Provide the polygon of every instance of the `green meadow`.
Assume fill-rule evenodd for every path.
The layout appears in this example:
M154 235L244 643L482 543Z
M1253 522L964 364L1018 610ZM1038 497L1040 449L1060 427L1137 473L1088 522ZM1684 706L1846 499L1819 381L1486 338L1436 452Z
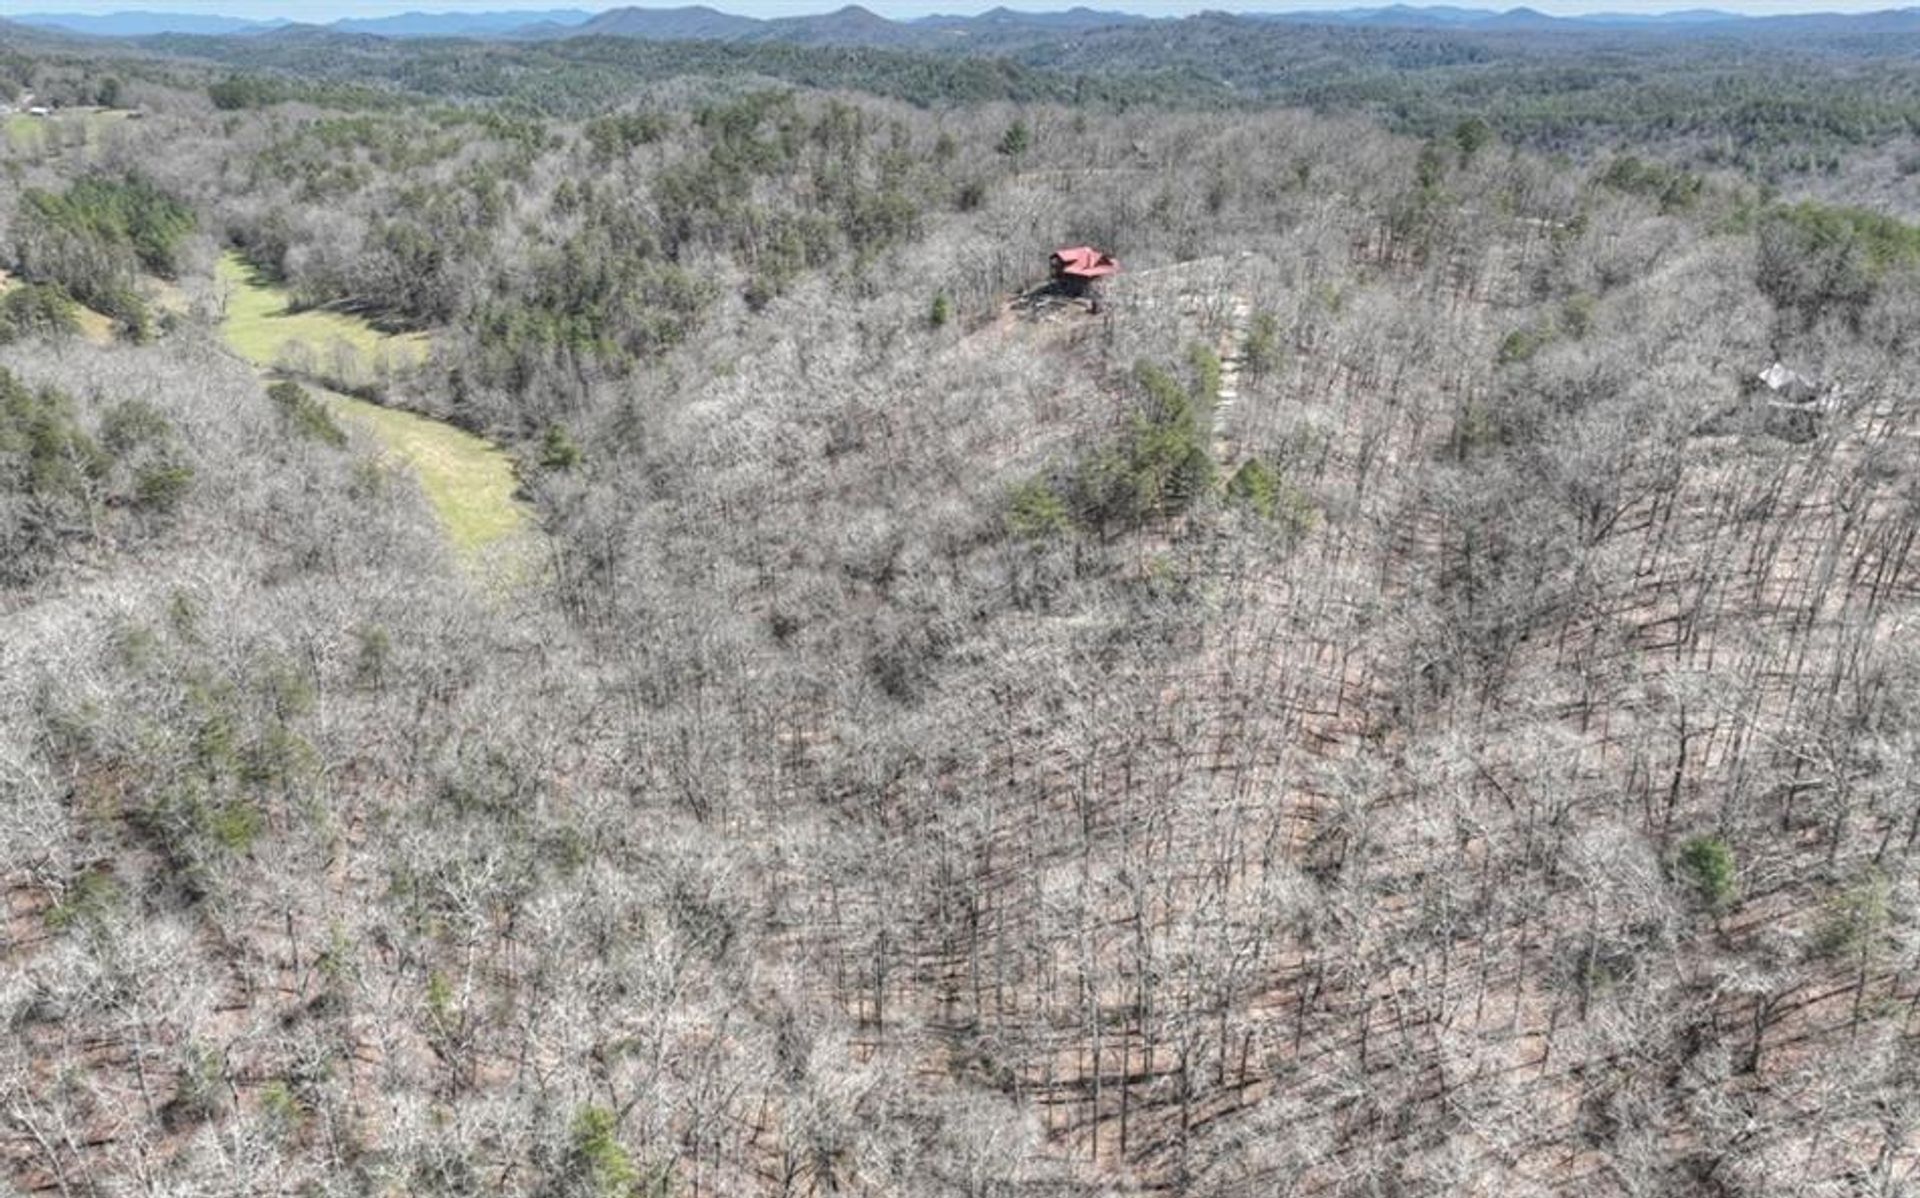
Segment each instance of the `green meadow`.
M0 145L11 155L37 157L64 147L78 144L90 151L98 147L106 129L125 120L129 114L124 110L87 109L58 112L45 118L17 112L0 119Z
M233 252L226 254L217 265L224 310L223 328L228 343L243 356L265 369L286 369L349 389L375 386L394 373L416 367L425 361L430 344L425 333L384 333L359 315L324 308L292 309L288 293Z
M287 293L233 253L218 263L224 301L223 333L230 347L265 371L284 371L354 388L381 382L424 362L430 345L425 333L385 333L357 315L328 309L291 310ZM515 499L516 481L511 458L492 443L444 422L322 388L317 391L347 420L357 424L414 471L451 544L466 560L494 562L526 524L525 508Z

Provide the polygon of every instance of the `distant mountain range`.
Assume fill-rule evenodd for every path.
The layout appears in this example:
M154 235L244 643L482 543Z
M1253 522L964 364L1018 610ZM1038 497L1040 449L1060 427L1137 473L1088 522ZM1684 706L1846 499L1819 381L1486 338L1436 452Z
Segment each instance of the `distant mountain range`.
M482 12L409 12L380 18L342 18L324 26L335 31L390 37L505 37L536 26L556 30L584 24L595 16L594 12L577 9L509 10ZM6 19L14 24L63 30L99 37L137 37L165 33L212 35L265 33L294 24L285 20L258 20L199 14L127 11L105 14L80 14L48 12L11 15Z
M1445 6L1394 5L1382 7L1241 14L1248 18L1306 23L1492 30L1505 29L1618 29L1651 28L1680 32L1815 29L1824 32L1920 32L1920 8L1913 7L1856 13L1807 13L1768 15L1752 15L1713 9L1692 9L1653 13L1606 12L1558 16L1525 7L1498 10Z
M1113 28L1179 20L1079 7L1062 11L1024 12L999 7L976 15L938 15L905 20L889 19L857 5L812 15L759 19L694 5L675 7L622 7L596 13L578 9L410 13L378 18L344 18L321 27L332 31L395 38L553 39L583 36L614 36L666 41L753 41L815 45L924 48L999 46ZM1657 30L1672 33L1735 34L1766 32L1840 34L1920 33L1920 7L1862 13L1818 13L1754 16L1713 9L1693 9L1651 14L1609 13L1557 16L1524 7L1496 10L1444 5L1397 5L1333 10L1254 11L1237 14L1244 20L1322 25L1481 31ZM209 15L130 11L108 14L29 13L7 17L12 23L102 37L140 37L165 33L209 35L262 35L316 27Z
M133 37L164 33L181 33L215 35L250 32L273 28L286 22L263 22L215 15L128 11L105 14L44 13L11 14L6 18L12 24L43 28L54 28L93 36L112 37Z
M535 26L568 27L584 24L595 16L594 12L577 9L556 9L543 11L504 10L495 12L447 13L410 12L382 18L347 18L334 21L328 27L336 30L390 37L481 37L507 35Z
M1720 22L1743 22L1756 19L1725 10L1695 9L1658 13L1599 13L1558 17L1525 7L1499 10L1445 6L1395 6L1333 10L1300 10L1272 13L1247 13L1248 17L1328 24L1404 25L1414 27L1479 27L1514 25L1674 26L1699 25Z

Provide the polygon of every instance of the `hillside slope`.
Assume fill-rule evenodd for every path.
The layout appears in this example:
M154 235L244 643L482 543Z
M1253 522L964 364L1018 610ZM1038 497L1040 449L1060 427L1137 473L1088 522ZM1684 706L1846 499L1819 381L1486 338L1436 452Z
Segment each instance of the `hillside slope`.
M827 1195L1897 1194L1917 1164L1920 691L1920 427L1909 378L1920 299L1920 232L1871 211L1803 203L1642 157L1548 159L1470 125L1424 141L1310 113L913 106L854 95L686 85L580 121L425 105L333 110L310 98L170 96L115 153L118 189L71 158L21 167L69 199L17 199L13 227L91 254L24 254L47 279L113 260L143 221L60 222L82 200L171 215L183 288L237 246L309 310L436 329L408 403L508 445L553 554L550 572L496 595L457 568L415 483L217 348L217 295L154 327L152 344L95 347L8 319L0 416L0 876L0 1171L20 1191ZM1049 250L1086 242L1124 264L1095 306L1044 289Z

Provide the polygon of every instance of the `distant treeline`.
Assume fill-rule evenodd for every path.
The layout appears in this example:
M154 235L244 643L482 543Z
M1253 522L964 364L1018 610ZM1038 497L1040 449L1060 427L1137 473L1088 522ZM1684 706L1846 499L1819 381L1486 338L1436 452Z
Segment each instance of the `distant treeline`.
M1404 133L1440 134L1467 118L1483 119L1508 141L1554 151L1624 143L1686 143L1708 161L1761 172L1833 170L1846 149L1920 133L1920 78L1907 65L1913 37L1892 33L1870 47L1815 36L1756 55L1750 38L1659 39L1633 34L1319 27L1212 16L1144 27L1124 26L999 45L989 54L966 55L891 48L590 37L541 42L391 41L304 31L297 36L154 38L146 43L169 53L217 61L234 72L211 88L216 103L229 109L296 100L365 105L392 88L428 98L506 102L527 112L561 116L588 115L657 82L682 77L773 80L806 87L854 89L934 108L992 101L1076 103L1108 109L1303 106L1324 112L1365 111Z
M214 85L214 101L224 107L251 107L294 99L321 99L329 86L382 83L425 98L504 101L543 115L580 116L603 109L648 84L688 76L717 79L772 80L805 87L858 90L929 107L997 101L1086 103L1121 108L1142 104L1221 104L1232 98L1227 89L1174 72L1074 73L1002 58L964 58L885 49L701 42L656 42L606 36L532 45L456 42L393 44L324 35L294 40L170 36L151 40L158 48L228 64L238 72ZM339 98L363 104L372 97L353 89Z

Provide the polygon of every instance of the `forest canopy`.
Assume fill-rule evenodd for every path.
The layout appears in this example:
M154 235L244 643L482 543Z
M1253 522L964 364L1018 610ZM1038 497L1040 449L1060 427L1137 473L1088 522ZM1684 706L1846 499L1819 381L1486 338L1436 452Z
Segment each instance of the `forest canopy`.
M0 1174L21 1193L926 1196L1895 1195L1920 1171L1920 650L1920 415L1910 379L1920 326L1920 130L1903 36L1349 28L1221 16L1109 26L1081 13L921 30L850 12L708 40L387 37L310 28L91 42L0 26L0 93L37 101L0 125Z

